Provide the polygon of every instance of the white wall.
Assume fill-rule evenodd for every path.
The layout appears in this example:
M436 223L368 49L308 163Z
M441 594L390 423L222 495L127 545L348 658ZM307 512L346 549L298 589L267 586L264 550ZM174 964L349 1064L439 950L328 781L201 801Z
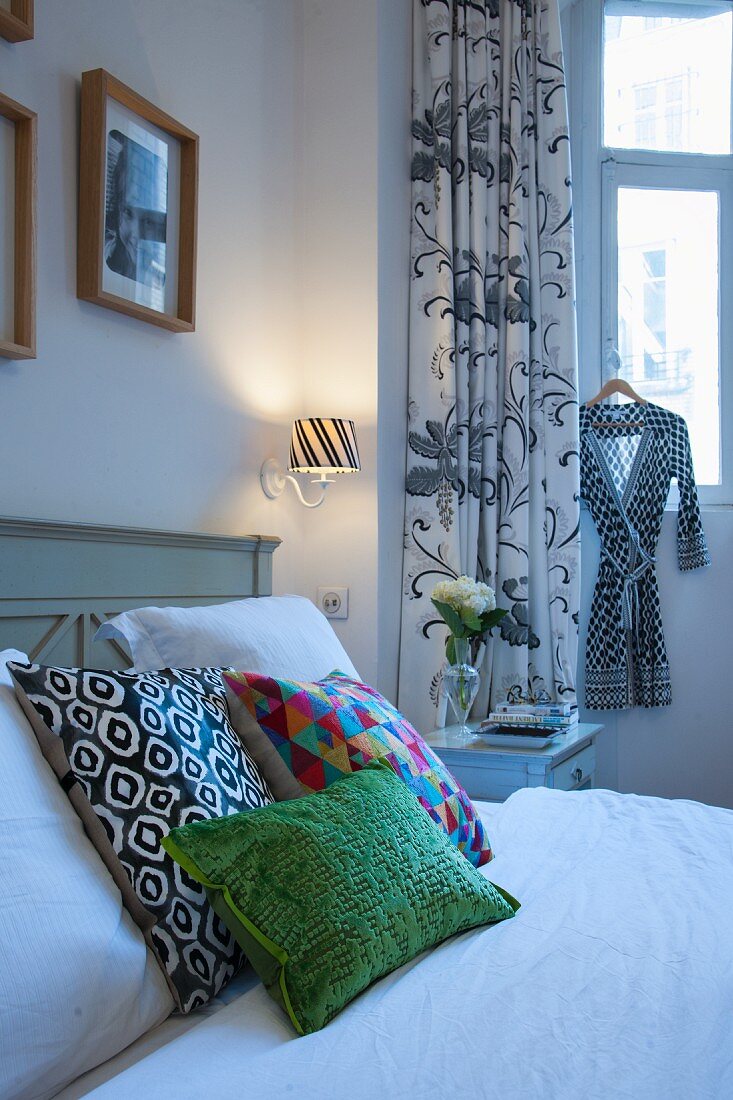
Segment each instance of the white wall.
M733 668L730 628L733 612L733 507L703 507L703 522L712 558L711 568L682 574L677 566L675 510L665 513L657 554L663 624L671 669L673 702L671 707L617 712L581 712L581 719L604 722L607 730L599 742L599 783L625 792L687 798L733 807L733 728L729 697ZM601 388L600 231L597 238L586 229L590 219L600 221L600 189L596 186L597 160L580 138L593 125L594 93L579 54L585 13L582 0L563 12L563 32L568 74L575 201L574 212L578 243L576 255L579 318L580 396L585 401ZM582 598L581 603L580 690L582 699L584 642L599 556L598 538L588 512L582 511ZM733 385L733 364L723 363L726 381Z
M733 516L730 509L705 507L703 520L713 563L710 568L681 574L677 565L676 512L666 511L657 552L657 569L665 637L671 670L673 703L671 707L614 712L581 711L582 720L605 723L606 731L599 741L599 785L626 792L693 799L733 807L733 727L729 699L733 668L728 633L733 611L733 585L728 564L733 560ZM582 657L599 556L599 542L588 510L582 509L582 565L580 697L584 687Z
M410 0L65 0L36 0L36 40L16 47L0 41L0 88L39 112L39 360L30 364L0 363L0 462L6 472L0 492L0 514L178 529L273 533L284 539L275 556L275 591L298 591L315 599L318 585L347 585L351 596L349 620L333 623L364 678L394 693L398 641L406 410L407 278L409 255ZM75 298L78 96L80 72L103 66L201 135L197 333L175 336ZM356 422L362 460L362 474L339 478L321 509L303 510L289 488L276 502L264 499L257 480L260 464L270 453L286 461L290 420L312 414L351 416Z
M285 541L275 557L275 589L314 596L318 584L347 584L351 590L351 617L337 628L363 675L394 695L398 641L406 389L406 318L409 181L409 0L134 0L36 0L37 39L15 47L0 41L0 88L39 112L39 359L27 364L0 361L1 514L161 527L279 534ZM197 131L201 137L198 321L195 335L173 335L75 299L75 256L79 74L101 65ZM601 781L622 790L691 797L733 805L733 748L727 691L730 674L729 622L733 616L733 510L718 509L703 516L715 564L704 573L679 575L674 551L674 516L666 516L659 551L659 574L675 701L670 709L603 716L609 730L601 743ZM256 473L266 453L285 459L291 417L315 412L356 418L364 465L362 475L340 479L323 508L307 513L289 493L274 503L262 497ZM583 397L596 390L598 303L586 296L587 332L581 347ZM583 624L594 582L597 542L586 512L583 527ZM598 285L598 250L579 257L578 287Z
M658 550L658 574L665 634L671 668L673 704L671 708L621 713L617 720L618 790L694 799L733 808L733 721L731 717L730 692L733 681L733 662L731 658L730 624L733 617L733 510L706 506L703 520L712 560L711 568L683 574L678 571L676 547L676 513L666 512Z
M378 529L378 685L391 700L397 699L401 609L407 437L407 380L411 190L410 179L411 67L411 0L380 0L378 18L379 67L378 278Z
M377 527L376 486L377 358L377 48L375 3L344 3L340 0L301 0L302 68L297 160L298 254L300 311L298 319L297 353L303 381L302 415L346 416L355 420L362 465L360 474L339 477L323 507L304 515L303 591L314 598L318 585L343 585L350 588L349 620L333 623L363 679L374 682L376 675L376 563Z
M39 113L38 360L24 364L0 360L1 462L0 514L180 529L277 533L285 540L275 559L276 586L282 591L299 585L298 538L301 518L289 503L270 504L260 492L256 471L268 451L284 454L289 422L299 401L300 371L292 309L298 281L295 265L294 145L298 113L295 78L299 45L291 0L36 0L36 40L14 46L0 40L0 88ZM78 111L80 73L103 66L201 135L197 332L178 336L79 300L75 297Z
M349 620L333 624L363 678L395 697L399 617L406 409L407 317L407 275L409 268L409 216L410 0L301 0L302 60L298 162L298 269L301 276L298 357L303 374L303 414L342 415L355 418L362 462L361 474L339 478L323 507L304 516L303 592L315 598L318 585L347 585L351 591Z

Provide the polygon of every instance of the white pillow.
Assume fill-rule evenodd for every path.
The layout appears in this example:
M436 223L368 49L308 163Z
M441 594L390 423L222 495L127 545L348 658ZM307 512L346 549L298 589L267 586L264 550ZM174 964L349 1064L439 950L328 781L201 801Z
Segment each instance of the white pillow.
M122 613L102 625L94 639L123 638L130 647L135 671L141 672L164 668L233 667L239 671L256 672L273 677L313 682L338 669L358 679L358 674L328 621L309 599L288 594L280 597L260 597L200 607L148 607Z
M108 1059L167 1017L173 1009L173 1001L159 967L121 901L120 893L82 828L81 822L41 753L34 732L16 700L6 661L28 662L27 656L14 650L0 651L0 744L2 748L3 782L0 803L0 1096L48 1098L79 1075Z

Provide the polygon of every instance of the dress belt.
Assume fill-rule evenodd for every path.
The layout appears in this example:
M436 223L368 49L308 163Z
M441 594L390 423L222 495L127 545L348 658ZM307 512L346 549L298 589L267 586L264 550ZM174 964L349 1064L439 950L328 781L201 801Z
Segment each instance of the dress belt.
M621 565L613 555L603 546L602 553L623 580L621 624L624 630L633 632L638 651L639 606L638 582L642 577L656 562L656 558L648 553L641 547L638 533L632 529L629 533L632 541L632 550L631 561L628 566ZM641 557L640 565L634 564Z

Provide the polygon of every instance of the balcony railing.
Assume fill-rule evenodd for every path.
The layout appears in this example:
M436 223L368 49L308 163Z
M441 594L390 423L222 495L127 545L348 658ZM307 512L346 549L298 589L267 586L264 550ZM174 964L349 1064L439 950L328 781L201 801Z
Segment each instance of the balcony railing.
M622 357L620 375L634 385L639 384L645 396L651 400L656 396L665 397L692 395L694 380L693 371L690 364L690 348L664 353L645 353L641 355Z

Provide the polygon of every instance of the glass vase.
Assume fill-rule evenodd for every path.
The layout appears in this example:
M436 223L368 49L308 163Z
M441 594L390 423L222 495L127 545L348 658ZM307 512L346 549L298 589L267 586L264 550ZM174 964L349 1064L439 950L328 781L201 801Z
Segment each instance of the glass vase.
M471 739L473 735L467 724L467 718L477 694L480 680L480 673L471 663L470 638L454 638L456 663L445 667L443 674L443 685L445 693L459 726L456 736L458 740L466 741Z

